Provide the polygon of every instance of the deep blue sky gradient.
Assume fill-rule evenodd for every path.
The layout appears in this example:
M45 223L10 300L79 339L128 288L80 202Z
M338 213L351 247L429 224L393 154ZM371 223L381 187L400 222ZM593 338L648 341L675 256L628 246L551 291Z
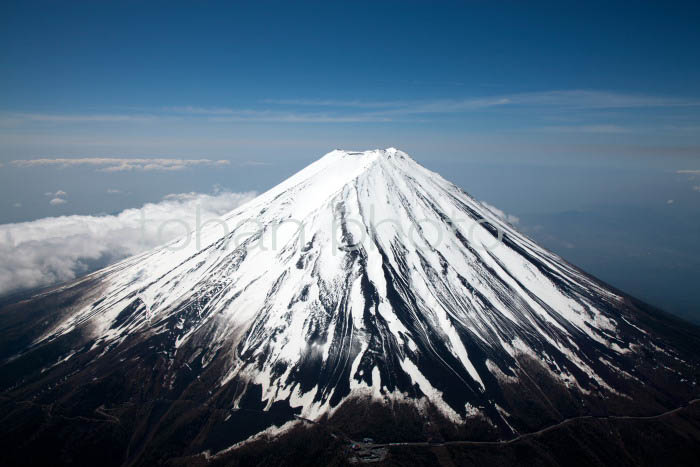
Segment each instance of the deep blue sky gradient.
M290 98L406 99L486 95L557 89L599 89L700 98L700 63L698 54L700 6L697 2L423 2L405 1L305 2L144 2L44 1L2 2L1 24L0 89L4 108L64 111L172 105L225 106L258 104L260 100Z

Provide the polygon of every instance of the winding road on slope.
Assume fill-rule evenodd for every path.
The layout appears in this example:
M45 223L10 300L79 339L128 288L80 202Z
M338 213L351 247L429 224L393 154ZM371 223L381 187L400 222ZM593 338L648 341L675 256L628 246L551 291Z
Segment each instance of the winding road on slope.
M533 432L523 433L513 438L507 440L489 441L460 440L437 442L429 442L425 441L417 442L362 443L356 441L340 430L323 423L299 416L294 417L300 421L319 426L327 430L334 437L340 437L352 444L362 445L364 449L371 449L389 447L442 447L458 445L477 446L503 446L512 444L528 438L537 436L556 429L568 424L581 420L653 420L672 415L700 402L700 398L689 401L683 405L656 415L642 416L617 415L601 416L586 415L568 418L554 424ZM104 417L103 419L84 419L99 422L120 423L119 419L106 412L103 405L94 411ZM28 404L40 406L48 409L47 415L51 419L53 404L43 405L30 401L17 401L16 404ZM180 401L195 402L186 399L168 400L172 402ZM253 412L263 412L257 410L245 409L237 409ZM4 395L0 395L4 399L10 399ZM163 401L167 399L159 399Z
M558 423L533 432L523 433L512 439L496 441L472 441L464 440L439 442L435 443L425 442L397 442L372 444L373 447L419 446L438 446L461 445L468 445L495 446L512 444L527 438L536 436L556 429L570 423L580 420L596 419L599 420L652 420L662 418L674 414L699 402L700 399L693 399L684 405L674 409L656 415L648 416L629 416L621 415L599 416L587 415L568 418Z

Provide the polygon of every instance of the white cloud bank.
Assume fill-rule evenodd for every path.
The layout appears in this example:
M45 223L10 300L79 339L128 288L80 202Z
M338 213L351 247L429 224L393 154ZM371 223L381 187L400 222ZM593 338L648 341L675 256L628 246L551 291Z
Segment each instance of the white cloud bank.
M197 166L204 167L217 167L231 164L228 160L194 159L148 158L112 158L92 157L90 158L45 158L25 160L16 160L12 161L12 166L23 168L46 166L54 166L62 168L84 166L91 166L105 172L114 172L139 170L144 171L175 171Z
M508 214L501 210L483 201L480 201L483 206L484 206L495 215L510 224L514 225L518 223L520 219L516 216Z
M0 294L54 284L72 279L127 257L149 249L185 234L184 222L191 229L195 229L198 207L201 222L223 215L253 198L255 193L221 192L213 195L194 193L169 195L158 203L149 203L138 209L127 209L116 215L96 216L77 215L45 218L29 222L0 225Z
M52 192L47 192L43 194L48 197L53 198L49 202L50 205L55 206L61 205L67 203L66 198L67 194L64 190L59 190L54 193Z

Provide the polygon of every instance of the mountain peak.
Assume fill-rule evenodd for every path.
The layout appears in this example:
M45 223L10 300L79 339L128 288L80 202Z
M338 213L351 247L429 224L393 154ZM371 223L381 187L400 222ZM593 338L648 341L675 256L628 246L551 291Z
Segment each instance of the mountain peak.
M370 429L387 409L431 434L447 421L449 433L481 427L489 437L513 437L565 418L627 409L637 414L645 404L656 409L661 402L696 398L697 356L691 340L674 348L665 337L686 336L686 330L657 336L648 324L658 322L644 308L535 244L466 193L395 148L360 151L332 151L257 198L187 236L20 303L8 313L1 309L11 343L0 346L0 386L19 400L43 404L80 426L59 439L83 432L86 419L102 422L101 438L113 441L112 418L124 426L134 420L127 433L145 433L144 418L155 426L176 426L172 433L196 434L198 449L219 452L274 425L277 434L305 419ZM14 427L20 419L39 420L33 411L4 425ZM163 434L168 452L179 443ZM210 418L199 417L199 410L213 408ZM404 433L393 426L386 433ZM37 430L13 428L22 434Z
M513 383L524 372L523 360L540 362L546 375L581 398L617 394L614 383L632 373L637 351L663 347L650 344L650 334L631 324L624 297L532 242L456 186L423 167L397 148L360 151L334 150L262 195L192 235L114 265L85 278L80 293L70 299L71 310L46 326L32 345L37 348L57 341L70 343L63 361L107 361L116 366L117 359L138 358L143 349L168 355L166 397L176 400L194 377L234 409L254 403L266 410L284 405L303 417L315 419L334 412L344 401L359 398L431 405L455 423L477 416L510 431L510 413L520 410L508 401L500 385Z
M397 157L403 158L408 156L405 152L401 151L394 147L390 147L384 149L354 150L337 149L328 154L337 153L344 156L347 156L363 158L388 158Z

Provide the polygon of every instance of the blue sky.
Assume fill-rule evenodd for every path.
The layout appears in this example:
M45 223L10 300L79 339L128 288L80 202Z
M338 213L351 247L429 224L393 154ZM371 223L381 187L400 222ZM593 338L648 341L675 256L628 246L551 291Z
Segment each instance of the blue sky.
M234 192L263 191L333 148L399 147L473 194L520 218L520 228L548 247L604 279L675 312L700 319L690 281L700 267L700 171L700 134L700 5L696 2L438 2L397 1L349 2L1 2L0 17L0 223L21 222L58 215L115 213L161 199L169 193L210 192L217 186ZM163 163L111 162L105 159L156 159ZM55 158L92 160L57 164Z
M285 138L317 140L311 129L344 134L338 124L348 124L368 140L385 130L397 135L420 130L435 136L465 131L479 135L513 131L545 132L547 141L563 141L562 133L583 133L600 135L643 133L645 143L695 142L700 94L700 63L697 54L699 6L690 1L669 6L647 1L634 6L609 2L439 2L267 2L27 2L3 2L0 93L5 123L49 133L60 126L76 132L90 123L100 136L137 136L155 146L150 151L175 151L178 144L156 143L151 126L161 135L169 128L185 127L203 138L232 131L234 140L253 129L251 138L269 140L271 130ZM236 146L224 143L201 150L220 154Z

